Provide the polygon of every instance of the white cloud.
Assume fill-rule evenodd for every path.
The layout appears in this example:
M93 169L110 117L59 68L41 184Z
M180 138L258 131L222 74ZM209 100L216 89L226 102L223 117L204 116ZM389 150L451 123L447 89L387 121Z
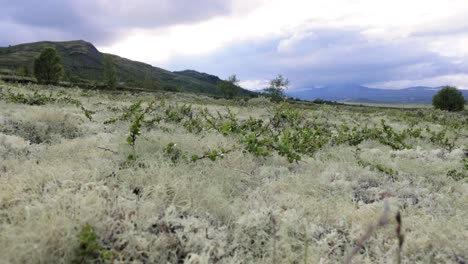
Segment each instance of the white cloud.
M269 83L269 81L267 80L244 80L246 81L242 81L238 84L243 88L255 91L259 91L264 89L264 88L268 87Z
M303 31L299 32L295 32L288 38L282 39L279 43L277 48L278 52L283 53L292 52L296 47L299 44L305 39L309 38L310 39L315 37L317 35L313 32L307 31Z
M455 26L446 22L455 17L464 16L468 11L468 2L464 0L443 1L439 0L395 0L391 1L375 0L268 0L247 1L233 1L234 11L233 15L214 18L193 24L171 26L162 30L140 29L129 30L126 37L112 45L99 47L104 51L116 53L135 59L142 60L155 64L163 64L168 62L174 57L180 55L208 54L216 51L228 45L244 41L277 37L285 37L277 49L283 52L291 49L295 41L300 40L310 28L354 28L371 41L378 39L390 41L406 38L419 31L431 30L427 27L438 25L439 21L445 21L446 27ZM427 47L436 52L453 56L468 53L467 40L452 40L448 38L442 37L427 41Z

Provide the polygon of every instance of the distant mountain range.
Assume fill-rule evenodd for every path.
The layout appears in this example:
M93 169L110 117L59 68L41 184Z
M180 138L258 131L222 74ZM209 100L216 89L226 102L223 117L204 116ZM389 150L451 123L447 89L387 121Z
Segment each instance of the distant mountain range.
M32 73L32 67L33 59L38 56L43 49L47 47L55 47L62 59L65 71L65 79L72 80L78 79L92 81L101 81L103 74L104 55L111 56L115 65L119 82L128 87L134 87L152 89L167 89L172 90L176 89L183 92L191 92L215 95L221 95L216 85L221 79L216 76L191 70L173 72L140 62L134 61L111 54L105 54L98 51L95 46L86 41L78 40L79 41L56 42L45 41L41 42L23 44L7 47L0 47L0 69L15 71L21 68L26 68L28 73ZM242 89L241 94L246 95L253 94L253 92Z
M358 85L337 85L335 86L329 86L321 88L315 88L300 90L292 90L287 93L289 96L305 100L313 100L318 98L331 101L350 102L375 103L385 103L418 104L422 104L431 103L433 97L441 87L434 88L430 87L414 87L403 89L382 89L370 88ZM465 98L468 99L468 90L461 90Z

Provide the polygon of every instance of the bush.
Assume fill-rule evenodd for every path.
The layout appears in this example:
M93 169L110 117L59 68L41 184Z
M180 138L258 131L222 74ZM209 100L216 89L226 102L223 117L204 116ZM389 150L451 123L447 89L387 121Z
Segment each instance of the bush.
M264 89L264 93L265 92L270 95L273 101L275 102L279 102L284 100L285 99L285 95L284 91L289 88L288 87L290 83L288 79L285 78L281 75L277 75L279 76L270 81L270 86Z
M450 111L462 111L464 108L465 100L461 92L454 87L449 86L445 86L434 96L432 102L434 107L437 109L445 110Z
M53 48L45 48L42 52L38 57L34 59L34 74L38 82L44 84L58 84L59 81L63 73L63 67L61 63L61 59L57 52L57 50Z

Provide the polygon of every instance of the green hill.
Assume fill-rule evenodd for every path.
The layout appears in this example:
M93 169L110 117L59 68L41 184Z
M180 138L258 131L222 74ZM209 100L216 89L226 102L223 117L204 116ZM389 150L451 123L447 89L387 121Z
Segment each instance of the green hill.
M72 81L82 80L91 81L102 81L104 56L108 55L112 57L117 71L118 81L121 86L138 88L174 90L176 89L183 92L191 92L218 95L220 94L216 86L220 79L216 76L189 70L178 72L172 72L140 62L134 61L114 55L101 53L91 43L80 40L78 41L56 42L46 41L42 42L30 43L7 47L0 47L0 69L4 72L15 72L22 68L25 69L27 74L31 75L33 59L38 56L45 47L55 47L62 59L65 71L65 80ZM253 93L243 89L242 94L246 95Z

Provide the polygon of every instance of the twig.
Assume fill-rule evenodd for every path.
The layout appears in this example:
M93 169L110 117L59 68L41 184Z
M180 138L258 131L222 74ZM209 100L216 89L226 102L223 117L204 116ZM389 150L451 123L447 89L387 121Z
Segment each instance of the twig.
M276 264L276 245L277 227L277 223L275 218L272 212L270 214L271 225L272 227L272 263L275 264Z
M404 236L402 232L402 221L400 212L398 212L396 216L397 226L396 231L399 243L397 258L397 264L401 264L402 248L404 241Z
M195 155L192 156L192 161L194 162L200 160L210 158L208 159L212 159L212 161L215 161L216 158L224 158L224 155L234 151L235 149L234 147L233 149L229 149L222 151L221 151L215 155L209 152L207 152L201 156Z
M338 243L330 249L326 255L327 255L327 257L331 255L333 252L335 250L342 245L339 243Z
M384 205L384 211L377 222L368 226L365 233L359 238L351 252L348 254L343 263L346 264L350 264L354 255L356 255L363 246L366 241L370 238L377 228L385 226L389 221L389 207L388 202L389 201L385 200Z
M110 149L101 147L96 147L99 149L110 152L114 154L118 154L119 153Z

